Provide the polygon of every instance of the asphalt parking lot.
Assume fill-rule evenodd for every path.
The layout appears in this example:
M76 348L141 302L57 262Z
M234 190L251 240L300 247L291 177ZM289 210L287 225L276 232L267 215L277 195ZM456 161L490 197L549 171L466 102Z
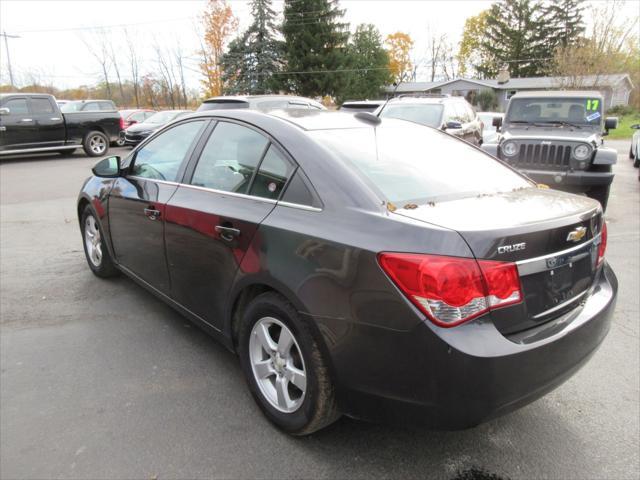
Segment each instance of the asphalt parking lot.
M620 279L619 298L611 332L598 352L580 372L554 392L519 411L468 431L438 432L371 424L345 419L308 438L292 438L277 431L263 417L250 396L235 357L163 303L124 277L106 281L93 276L85 263L74 202L82 181L95 161L78 153L69 158L54 156L5 160L0 163L0 368L0 478L70 478L454 478L474 469L506 478L576 478L637 479L640 475L640 345L639 341L640 295L640 183L627 156L629 141L611 141L620 153L607 216L609 224L608 259Z

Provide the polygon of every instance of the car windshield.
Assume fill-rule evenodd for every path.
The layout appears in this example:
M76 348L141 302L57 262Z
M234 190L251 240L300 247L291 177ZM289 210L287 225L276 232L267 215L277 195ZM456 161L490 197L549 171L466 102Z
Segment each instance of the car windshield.
M155 124L163 124L167 123L175 118L181 112L164 111L166 112L159 112L151 116L144 121L144 123Z
M380 117L395 118L410 121L435 128L439 128L442 123L442 119L443 105L439 104L430 104L425 103L421 104L403 104L387 105L380 114Z
M582 125L599 125L602 119L602 102L600 98L592 98L588 97L580 98L511 98L506 116L505 123L545 123L556 124L568 123Z
M384 198L400 206L410 203L423 203L449 200L471 196L506 192L521 188L532 187L532 183L495 159L464 142L418 125L404 124L374 128L321 130L309 132L312 136L353 169Z

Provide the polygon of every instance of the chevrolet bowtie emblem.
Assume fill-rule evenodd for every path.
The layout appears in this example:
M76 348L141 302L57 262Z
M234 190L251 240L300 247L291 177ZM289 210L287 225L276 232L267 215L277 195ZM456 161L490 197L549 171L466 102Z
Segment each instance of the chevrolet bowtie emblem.
M583 226L581 226L568 233L567 237L567 241L578 242L584 238L586 234L587 230L587 228Z

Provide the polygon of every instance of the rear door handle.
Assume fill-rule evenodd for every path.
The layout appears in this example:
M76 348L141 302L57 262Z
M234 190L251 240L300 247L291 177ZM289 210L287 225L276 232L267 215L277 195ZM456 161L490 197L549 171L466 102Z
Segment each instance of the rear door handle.
M145 208L144 211L145 216L146 216L151 220L155 220L159 218L161 214L162 213L158 210L154 209L150 207L151 208Z
M25 123L29 122L33 122L33 119L29 118L24 118L19 121Z
M215 226L215 231L219 233L221 238L226 241L229 242L233 241L235 237L237 237L241 234L240 230L235 228L221 225Z
M52 121L57 121L61 120L61 117L53 117L49 119Z

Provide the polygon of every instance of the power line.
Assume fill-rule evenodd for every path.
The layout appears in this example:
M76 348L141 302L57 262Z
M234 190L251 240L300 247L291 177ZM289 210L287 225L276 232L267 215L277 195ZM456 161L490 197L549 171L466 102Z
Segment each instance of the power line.
M71 31L94 30L99 30L122 27L143 25L175 22L187 20L195 20L198 18L192 17L183 17L179 18L169 19L151 21L131 23L122 24L100 25L76 27L32 30L25 30L17 32L22 34L29 33L41 33L64 32Z

